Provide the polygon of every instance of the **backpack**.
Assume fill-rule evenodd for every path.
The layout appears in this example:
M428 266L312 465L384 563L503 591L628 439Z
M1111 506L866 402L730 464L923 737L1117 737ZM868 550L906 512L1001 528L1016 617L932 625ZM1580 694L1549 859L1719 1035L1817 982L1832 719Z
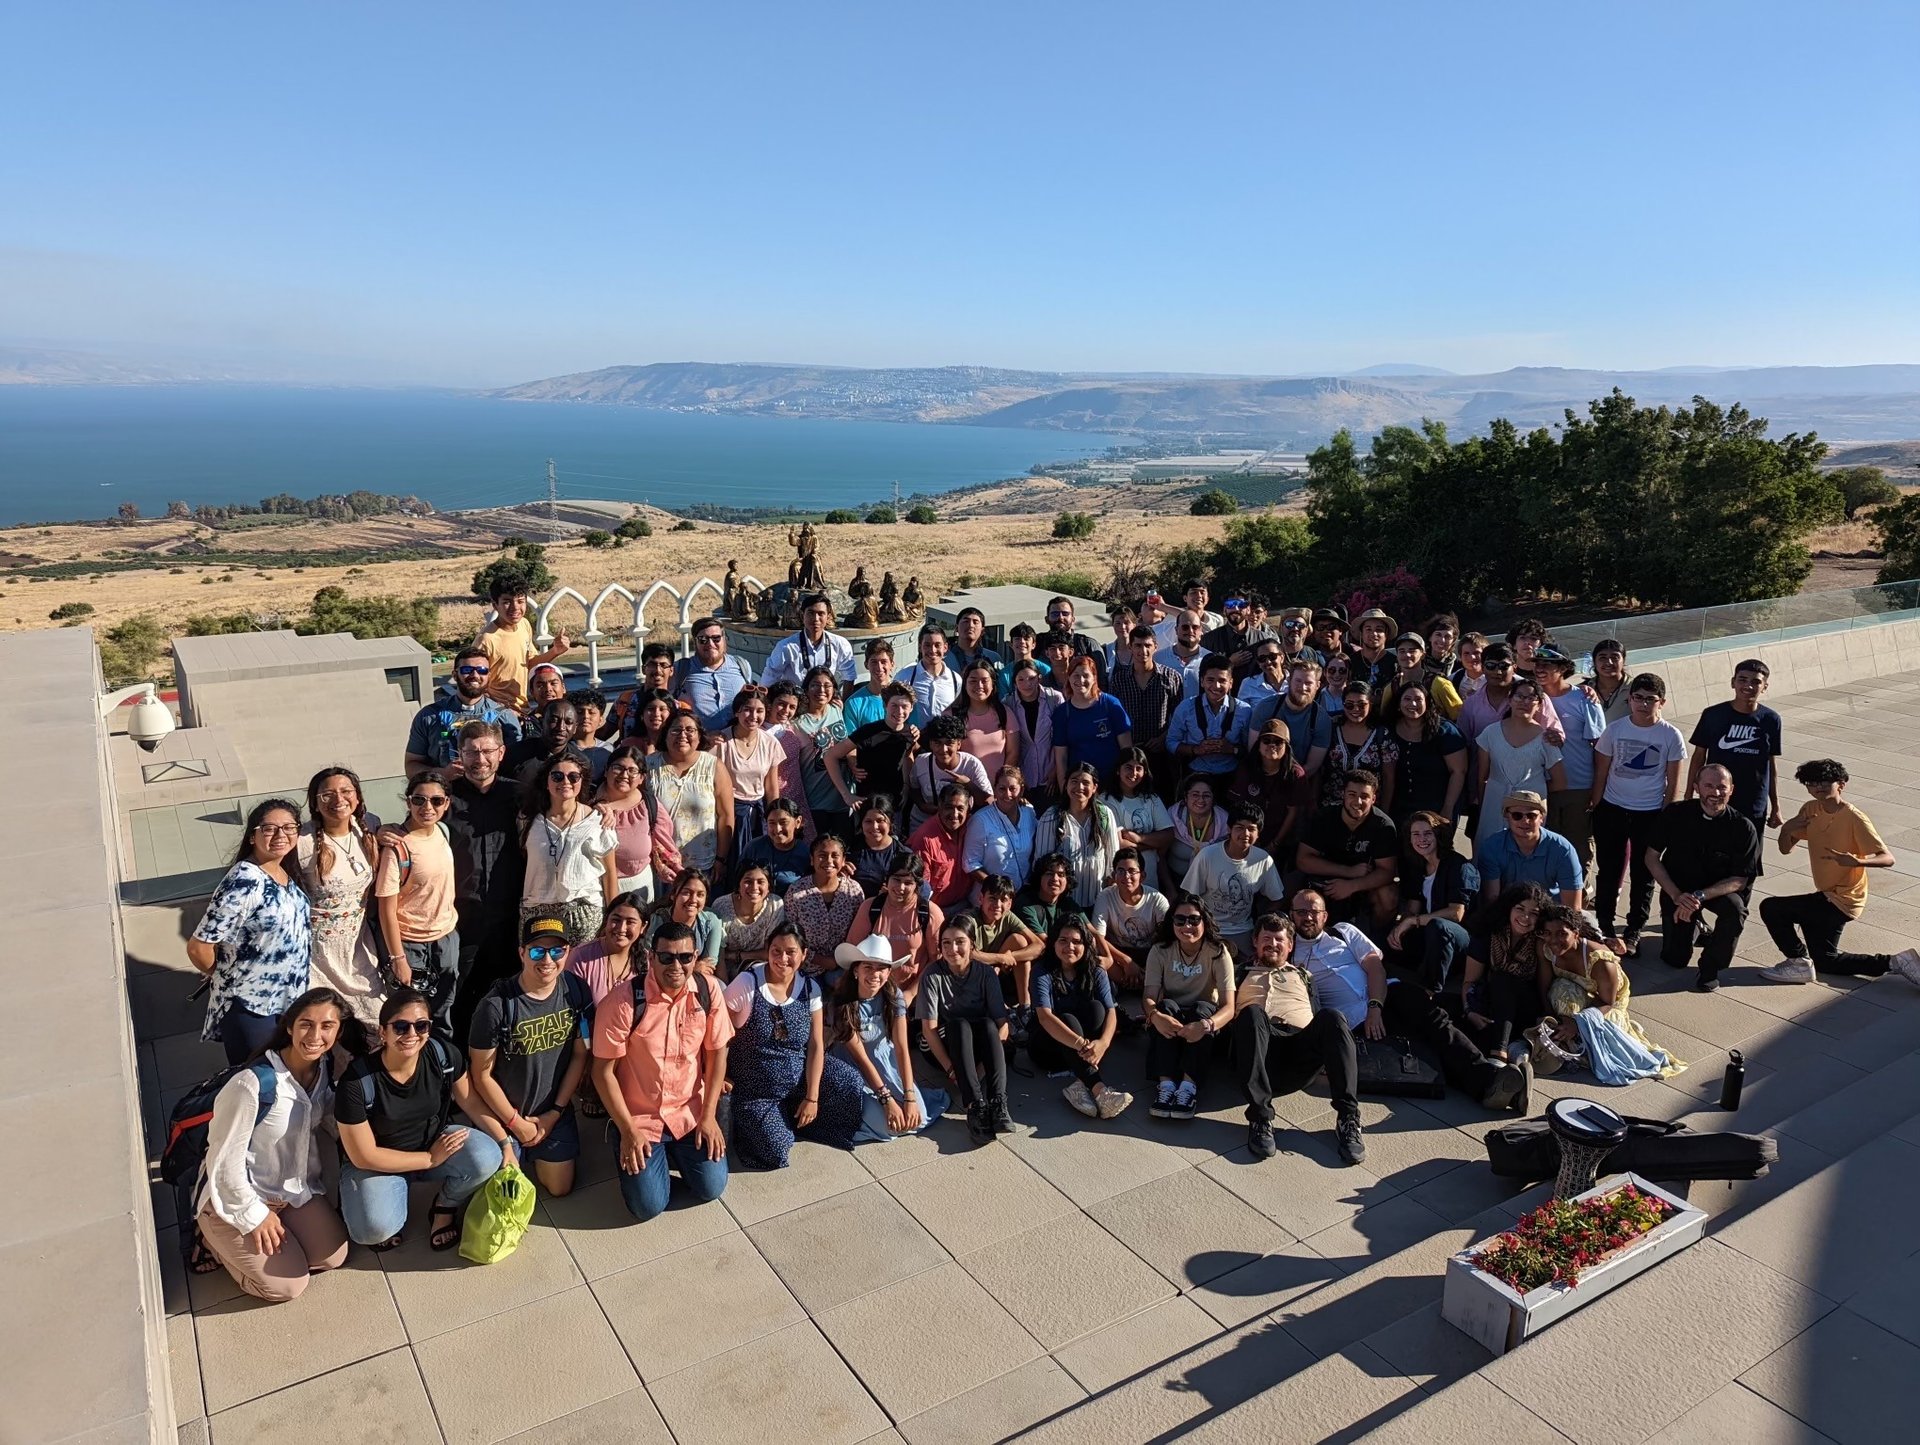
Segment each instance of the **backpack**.
M410 886L413 861L410 848L401 835L389 838L380 838L378 844L380 850L394 852L399 872L398 886L401 893L405 893ZM450 831L446 822L440 821L436 826L443 840L450 844Z
M453 1053L452 1047L438 1034L429 1034L427 1044L427 1054L433 1061L443 1082L451 1081L458 1071L458 1062ZM360 1078L359 1085L364 1108L371 1114L377 1102L377 1094L374 1070L371 1066Z
M272 1066L263 1059L227 1067L189 1089L176 1103L170 1115L167 1138L158 1163L163 1181L176 1186L197 1182L208 1148L208 1132L217 1096L229 1080L251 1069L259 1081L259 1103L254 1122L256 1128L276 1101L278 1079Z
M884 893L868 901L868 918L870 930L877 930L886 901ZM916 918L918 931L924 933L930 925L930 914L929 899L919 896L916 901Z
M711 976L702 971L695 969L693 983L697 1000L703 1012L710 1015L715 1011L714 985ZM633 1005L632 1029L637 1031L648 1007L644 989L644 973L635 973L629 982Z
M594 1007L589 986L578 975L562 972L559 976L559 983L565 995L565 1001L579 1019L590 1023ZM498 1050L504 1049L509 1039L512 1023L503 1012L500 1029L495 1039L494 1048Z

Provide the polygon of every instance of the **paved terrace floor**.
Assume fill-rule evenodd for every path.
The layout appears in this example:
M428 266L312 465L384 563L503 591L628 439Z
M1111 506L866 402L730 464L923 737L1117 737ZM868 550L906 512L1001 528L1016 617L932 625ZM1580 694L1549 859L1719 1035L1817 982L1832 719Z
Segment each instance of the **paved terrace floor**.
M1723 991L1696 996L1647 950L1632 969L1637 1017L1693 1067L1678 1078L1615 1091L1546 1080L1535 1097L1589 1091L1624 1112L1778 1133L1783 1163L1767 1181L1694 1189L1715 1217L1708 1240L1498 1363L1438 1319L1439 1280L1447 1253L1504 1225L1534 1201L1488 1173L1480 1136L1496 1121L1469 1099L1365 1104L1368 1163L1337 1168L1322 1092L1283 1100L1282 1155L1256 1164L1245 1151L1241 1106L1216 1079L1207 1114L1186 1126L1150 1119L1143 1105L1109 1126L1072 1115L1046 1078L1013 1078L1016 1136L974 1149L954 1118L924 1137L845 1153L802 1144L785 1172L735 1175L722 1201L631 1226L617 1196L611 1151L593 1134L573 1197L544 1201L518 1254L488 1269L427 1252L417 1218L408 1246L380 1257L361 1249L294 1304L266 1309L240 1296L224 1273L187 1280L178 1267L170 1199L156 1190L177 1407L184 1441L634 1441L981 1442L1024 1434L1055 1441L1336 1439L1673 1440L1893 1439L1898 1398L1920 1374L1920 1244L1899 1204L1920 1188L1920 993L1895 980L1767 985L1751 966L1773 961L1756 919ZM1874 898L1851 946L1895 950L1920 934L1920 793L1897 723L1920 713L1920 674L1784 699L1789 759L1837 754L1902 863L1874 876ZM150 1134L182 1087L220 1063L193 1035L179 940L199 908L132 910L129 925ZM1730 1119L1715 1104L1729 1047L1751 1060L1745 1106ZM1805 891L1805 861L1770 855L1760 891ZM1121 1080L1139 1076L1137 1045L1114 1068ZM1598 1405L1575 1405L1590 1377Z

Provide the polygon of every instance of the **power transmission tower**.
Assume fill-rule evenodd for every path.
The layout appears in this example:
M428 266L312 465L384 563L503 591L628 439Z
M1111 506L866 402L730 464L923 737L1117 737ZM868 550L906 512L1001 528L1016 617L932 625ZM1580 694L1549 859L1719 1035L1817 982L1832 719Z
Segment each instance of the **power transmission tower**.
M548 542L557 542L560 536L557 515L557 477L554 459L549 458L547 462L546 497Z
M896 521L900 518L901 496L900 484L897 478L893 481L893 505Z

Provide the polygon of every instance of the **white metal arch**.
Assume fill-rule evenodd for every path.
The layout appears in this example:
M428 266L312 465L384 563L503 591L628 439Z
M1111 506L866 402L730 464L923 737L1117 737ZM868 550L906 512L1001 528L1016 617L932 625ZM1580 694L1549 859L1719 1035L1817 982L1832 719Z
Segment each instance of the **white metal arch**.
M577 639L587 645L590 684L601 685L600 644L611 636L626 635L634 647L634 670L638 676L641 652L651 629L647 621L648 606L663 594L670 599L680 636L679 651L683 658L691 653L691 633L695 603L703 593L712 593L717 605L725 602L724 588L710 577L701 577L683 592L662 578L638 594L622 583L608 583L591 602L571 586L559 586L539 605L535 619L535 642L543 649L555 640L549 621L555 606L569 598L582 608L585 626ZM617 597L633 608L632 626L611 634L601 626L603 607ZM740 585L763 591L763 585L757 577L747 573L739 579Z

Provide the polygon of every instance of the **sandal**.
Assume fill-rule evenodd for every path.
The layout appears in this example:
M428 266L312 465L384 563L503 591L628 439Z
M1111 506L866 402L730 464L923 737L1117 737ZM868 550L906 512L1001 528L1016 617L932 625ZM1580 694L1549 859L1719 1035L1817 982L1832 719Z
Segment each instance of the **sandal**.
M461 1232L459 1224L457 1207L435 1204L430 1211L429 1218L430 1229L429 1244L434 1251L441 1252L451 1249L459 1243Z
M196 1230L189 1253L188 1268L194 1275L204 1275L213 1273L222 1268L221 1262L206 1243L204 1239Z
M387 1252L398 1248L404 1243L405 1233L404 1229L384 1241L368 1247L374 1252Z

